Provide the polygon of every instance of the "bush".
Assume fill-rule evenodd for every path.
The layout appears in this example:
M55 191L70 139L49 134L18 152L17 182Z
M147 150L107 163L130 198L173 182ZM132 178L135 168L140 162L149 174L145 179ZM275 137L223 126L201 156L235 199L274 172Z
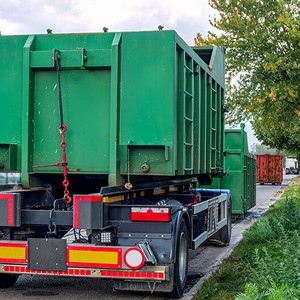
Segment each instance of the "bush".
M263 243L266 241L275 239L274 238L274 234L272 230L272 228L268 219L266 218L262 218L264 219L260 219L244 232L244 237L243 235L244 242L254 244Z
M265 300L263 299L270 300L292 300L299 299L296 297L298 297L295 289L293 288L289 288L284 284L280 285L282 286L277 286L274 282L265 292L259 292L259 290L256 284L247 284L246 287L246 292L243 294L239 295L234 299L237 300Z
M290 234L296 230L300 231L300 208L298 204L294 201L287 198L277 209L270 214L266 215L266 217L259 220L250 227L244 234L244 238L245 242L254 243L262 243L266 241L278 240L280 238Z
M261 250L255 249L255 257L253 265L251 269L252 273L250 277L244 293L237 296L235 300L245 300L266 299L270 300L289 299L289 300L300 299L300 229L300 207L293 200L287 200L276 211L257 222L246 231L244 236L247 243L262 243L269 240Z

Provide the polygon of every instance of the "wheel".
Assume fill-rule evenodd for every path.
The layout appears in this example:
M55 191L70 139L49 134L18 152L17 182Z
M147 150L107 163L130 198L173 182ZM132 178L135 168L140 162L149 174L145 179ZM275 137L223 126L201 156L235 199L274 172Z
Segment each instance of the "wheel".
M13 286L16 282L18 278L18 275L12 275L4 274L0 274L0 288L8 288Z
M174 285L172 293L173 298L178 298L182 297L187 280L188 270L188 233L186 225L184 219L181 219L177 238L176 253L176 260L174 266Z
M227 225L226 225L220 230L221 232L220 237L221 237L220 241L226 245L228 245L230 242L231 238L232 220L232 212L231 201L229 207L228 205L227 218Z
M232 219L232 213L231 200L228 206L227 217L227 224L223 227L217 232L210 237L210 240L216 240L220 242L221 242L222 245L228 245L231 239L231 235Z

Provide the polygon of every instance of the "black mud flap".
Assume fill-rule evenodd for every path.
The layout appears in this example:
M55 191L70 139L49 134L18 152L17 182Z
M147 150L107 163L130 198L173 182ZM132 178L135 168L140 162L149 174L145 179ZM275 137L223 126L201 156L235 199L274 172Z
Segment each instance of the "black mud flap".
M30 238L28 240L28 269L31 270L59 271L63 272L67 270L66 255L66 249L67 245L66 240L52 239Z

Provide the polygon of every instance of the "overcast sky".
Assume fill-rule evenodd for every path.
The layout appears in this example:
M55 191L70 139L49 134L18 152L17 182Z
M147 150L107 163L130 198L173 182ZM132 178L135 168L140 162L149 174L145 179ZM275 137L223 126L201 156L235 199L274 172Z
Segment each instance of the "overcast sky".
M0 0L0 30L3 35L34 33L45 33L47 28L51 28L53 33L70 32L94 32L101 31L104 26L109 28L110 32L120 31L143 30L157 30L158 25L163 25L165 29L174 29L190 45L194 44L194 38L198 32L202 33L205 37L210 28L209 21L209 15L213 15L214 12L208 4L208 0L187 0L183 1L173 0L95 0L53 0L49 1L41 0Z
M107 0L5 0L0 0L0 30L3 35L28 34L37 33L45 33L48 28L52 29L53 33L74 32L97 32L102 31L103 27L108 27L110 32L121 31L128 31L157 30L158 25L163 25L165 30L176 30L179 35L190 45L194 45L194 38L199 31L206 38L208 30L214 30L209 24L209 18L214 16L215 12L208 4L208 0ZM246 128L249 134L249 145L257 142L248 123Z

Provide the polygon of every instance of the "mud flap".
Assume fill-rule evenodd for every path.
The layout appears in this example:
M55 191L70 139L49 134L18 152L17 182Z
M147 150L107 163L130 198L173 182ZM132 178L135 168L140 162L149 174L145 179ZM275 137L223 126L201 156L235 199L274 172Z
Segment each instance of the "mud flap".
M28 238L28 269L32 270L60 271L63 272L67 270L66 255L66 247L67 245L66 240L50 239L32 238Z

